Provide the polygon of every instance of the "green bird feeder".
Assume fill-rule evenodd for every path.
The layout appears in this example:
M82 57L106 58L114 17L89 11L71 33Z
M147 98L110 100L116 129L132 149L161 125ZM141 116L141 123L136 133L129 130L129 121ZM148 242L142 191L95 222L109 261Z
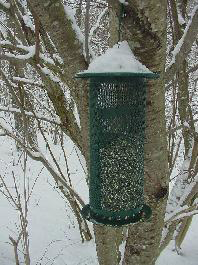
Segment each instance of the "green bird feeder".
M82 215L88 220L94 223L115 226L119 226L144 220L151 216L151 208L144 203L144 146L146 95L147 79L154 79L159 76L151 72L136 59L130 49L126 41L116 45L110 49L103 55L94 60L86 71L77 74L76 77L89 79L89 129L90 145L89 186L89 195L90 203L82 209Z

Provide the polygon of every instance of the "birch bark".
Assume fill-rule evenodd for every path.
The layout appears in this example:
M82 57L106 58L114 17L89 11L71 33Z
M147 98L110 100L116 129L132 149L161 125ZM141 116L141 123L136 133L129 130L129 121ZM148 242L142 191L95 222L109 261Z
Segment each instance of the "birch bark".
M123 263L124 265L139 264L137 265L146 264L150 265L154 264L158 255L158 248L164 223L164 218L166 203L168 188L168 172L167 149L166 137L165 116L165 108L164 71L166 55L166 9L167 5L166 1L160 1L154 0L152 1L128 1L129 5L125 7L125 17L123 21L122 34L122 39L127 40L138 59L151 70L160 72L160 79L153 82L149 82L147 102L147 123L145 145L145 201L151 206L153 213L151 220L146 223L140 223L130 226L126 245L126 249ZM108 1L113 8L114 15L111 17L116 17L119 11L119 4L115 1ZM116 30L111 29L114 33L116 37Z

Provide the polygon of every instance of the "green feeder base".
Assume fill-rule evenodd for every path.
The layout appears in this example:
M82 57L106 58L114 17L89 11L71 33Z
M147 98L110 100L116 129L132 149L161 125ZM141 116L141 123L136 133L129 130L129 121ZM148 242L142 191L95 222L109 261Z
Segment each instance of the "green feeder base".
M115 216L114 214L107 216L107 214L97 213L92 210L89 204L85 206L84 206L81 212L83 217L89 221L95 224L107 225L112 226L120 226L127 225L133 223L139 222L140 221L144 221L150 218L152 213L152 211L150 207L145 204L143 206L140 211L134 212L134 209L131 210L131 214L129 210L129 214L125 216Z

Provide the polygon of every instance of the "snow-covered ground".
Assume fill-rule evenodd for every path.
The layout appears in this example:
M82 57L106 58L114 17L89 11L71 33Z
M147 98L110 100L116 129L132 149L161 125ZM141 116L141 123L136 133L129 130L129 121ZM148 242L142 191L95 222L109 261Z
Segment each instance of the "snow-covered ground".
M182 245L182 251L181 255L179 255L175 252L173 251L174 247L174 245L172 241L167 248L162 252L156 263L156 265L197 265L198 263L198 225L197 227L198 220L198 216L194 216L191 226L184 241Z
M31 188L38 174L39 176L30 199L28 217L28 227L30 242L31 265L47 265L51 264L62 265L98 265L97 261L94 240L88 243L82 244L78 230L78 227L71 210L59 193L49 173L44 168L41 172L42 165L29 159L27 166L27 171L26 176L29 180ZM9 235L16 239L17 235L17 227L19 223L18 214L14 208L8 203L7 199L0 193L0 265L15 265L13 248L9 242ZM182 256L172 251L173 246L170 244L167 248L161 255L155 265L198 265L198 228L196 224L198 221L198 217L194 217L190 230L182 246ZM17 178L17 184L23 184L23 173L20 165L16 166L17 162L17 154L15 146L13 142L3 137L0 137L0 173L7 182L11 192L13 192L12 175L12 170ZM66 149L69 159L69 164L72 166L70 170L74 185L76 190L82 195L83 199L87 202L88 198L88 191L85 184L84 173L76 155L75 149L69 140L65 142ZM53 149L58 158L58 146ZM60 165L64 166L61 156L59 160ZM45 151L43 146L43 152Z

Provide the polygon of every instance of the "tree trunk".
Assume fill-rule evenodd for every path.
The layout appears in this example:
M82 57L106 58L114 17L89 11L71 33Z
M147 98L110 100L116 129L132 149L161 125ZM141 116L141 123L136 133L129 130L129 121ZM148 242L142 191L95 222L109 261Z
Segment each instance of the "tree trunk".
M120 261L121 257L120 251L119 250L119 246L121 243L123 239L123 229L121 228L114 228L106 226L97 225L96 224L94 228L95 236L96 248L98 259L100 265L110 265L110 264L114 265L118 265Z
M138 265L145 264L149 265L154 264L158 256L158 249L161 237L161 233L164 225L164 217L166 204L166 200L168 192L168 173L167 146L166 137L165 114L165 100L164 77L164 73L166 54L166 1L160 2L156 0L154 1L127 1L130 3L125 8L125 18L124 16L121 36L121 40L127 40L136 56L139 60L151 70L160 72L160 79L155 81L149 82L147 97L147 123L145 145L145 202L152 208L153 212L152 218L149 222L139 223L129 226L129 231L126 245L126 249L123 264L127 265L138 264ZM112 0L108 2L113 8L114 15L111 15L114 21L119 12L119 3ZM110 29L113 34L116 41L116 33L117 31L115 27ZM109 265L111 263L105 263Z

